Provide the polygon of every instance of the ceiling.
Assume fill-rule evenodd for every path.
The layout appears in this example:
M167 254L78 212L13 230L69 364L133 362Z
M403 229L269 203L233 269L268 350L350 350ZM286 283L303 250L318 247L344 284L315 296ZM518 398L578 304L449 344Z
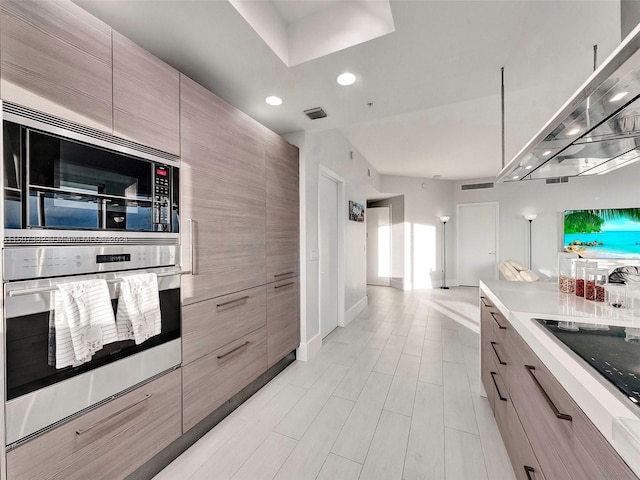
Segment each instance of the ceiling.
M82 7L257 120L281 134L302 130L339 129L380 173L446 179L474 179L494 176L501 168L500 112L500 68L505 66L505 137L507 162L529 140L592 72L594 43L601 62L620 42L620 4L614 0L497 0L438 1L392 0L390 4L395 32L289 67L281 60L227 0L73 0ZM287 26L323 13L341 3L336 0L273 0L272 5ZM334 79L345 70L355 73L358 81L350 87L339 86ZM321 105L329 117L312 122L302 112ZM278 95L285 101L280 107L270 107L263 101L268 95Z

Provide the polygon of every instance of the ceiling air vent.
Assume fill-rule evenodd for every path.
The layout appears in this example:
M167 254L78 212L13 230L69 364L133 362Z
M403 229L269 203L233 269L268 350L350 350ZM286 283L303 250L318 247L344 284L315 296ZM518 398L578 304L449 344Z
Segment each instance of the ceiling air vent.
M461 185L461 190L471 190L476 189L493 188L495 183L491 182L487 182L489 183L485 183L471 184Z
M562 177L550 178L546 179L546 184L553 184L564 183L568 183L568 178L569 177L566 176Z
M327 113L320 107L316 107L316 108L309 109L304 111L305 114L312 120L323 118L327 117Z

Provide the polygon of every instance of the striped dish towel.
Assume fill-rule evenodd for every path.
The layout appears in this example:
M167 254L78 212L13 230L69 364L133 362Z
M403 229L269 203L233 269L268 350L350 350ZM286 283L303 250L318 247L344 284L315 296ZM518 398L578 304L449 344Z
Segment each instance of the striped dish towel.
M117 333L114 315L107 283L104 279L88 280L59 285L55 295L54 319L55 335L55 367L59 369L69 366L76 366L89 361L95 352L102 349L103 345L117 341Z
M136 344L140 344L149 338L161 333L161 317L157 276L153 273L149 273L124 277L121 282L121 288L116 317L116 322L119 340L134 339Z

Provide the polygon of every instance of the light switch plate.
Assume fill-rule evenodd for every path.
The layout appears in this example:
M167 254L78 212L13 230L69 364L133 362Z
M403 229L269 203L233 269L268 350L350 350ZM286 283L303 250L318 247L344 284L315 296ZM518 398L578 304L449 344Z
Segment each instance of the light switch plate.
M319 253L317 249L312 249L309 254L309 260L312 261L317 261L319 258Z

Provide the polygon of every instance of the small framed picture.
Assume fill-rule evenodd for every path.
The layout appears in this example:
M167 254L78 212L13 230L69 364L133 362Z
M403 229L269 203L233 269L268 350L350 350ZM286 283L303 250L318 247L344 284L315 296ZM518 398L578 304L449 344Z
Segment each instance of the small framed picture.
M359 222L364 222L364 215L365 207L362 205L353 201L349 201L349 220Z

